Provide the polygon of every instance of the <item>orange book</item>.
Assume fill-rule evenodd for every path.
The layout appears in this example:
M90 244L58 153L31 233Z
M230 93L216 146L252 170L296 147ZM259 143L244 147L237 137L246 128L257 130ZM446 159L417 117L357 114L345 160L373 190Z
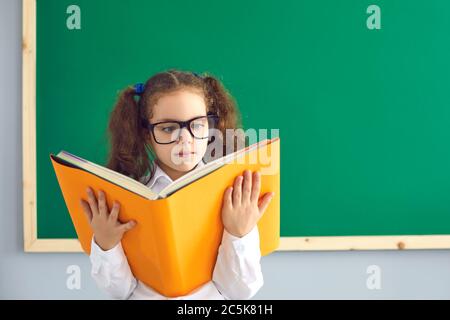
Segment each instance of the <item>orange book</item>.
M97 195L98 190L105 191L108 208L112 208L113 201L119 201L120 205L119 221L133 220L137 221L137 226L123 235L122 245L132 271L135 277L161 294L170 297L184 295L211 280L223 231L221 216L222 199L226 188L233 185L234 179L246 169L253 171L261 170L261 197L264 193L274 191L275 195L258 223L261 253L265 256L278 248L280 235L280 138L274 138L259 142L206 164L176 180L158 194L153 193L149 187L131 178L63 151L56 155L50 156L60 188L80 242L85 253L90 254L93 232L79 203L80 198L87 201L86 189L89 185Z

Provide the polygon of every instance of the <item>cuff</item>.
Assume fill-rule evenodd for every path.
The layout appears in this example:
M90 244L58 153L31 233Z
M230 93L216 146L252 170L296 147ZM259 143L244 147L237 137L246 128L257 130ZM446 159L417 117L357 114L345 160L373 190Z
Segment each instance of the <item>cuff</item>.
M237 237L231 234L224 228L222 240L222 245L229 246L230 244L236 253L240 254L244 254L248 252L254 253L256 252L260 252L260 245L259 232L256 224L255 227L248 233L242 237Z
M101 262L112 265L118 265L122 263L126 258L125 254L122 247L121 242L120 242L113 248L109 250L105 251L100 248L95 241L94 237L93 235L91 242L91 248L90 257L93 263L98 264Z

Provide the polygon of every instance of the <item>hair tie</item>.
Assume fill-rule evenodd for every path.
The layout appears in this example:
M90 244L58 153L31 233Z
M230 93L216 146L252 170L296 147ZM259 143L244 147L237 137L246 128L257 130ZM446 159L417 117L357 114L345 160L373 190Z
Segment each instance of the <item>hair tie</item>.
M196 77L200 79L203 79L201 76L194 72L191 73Z
M145 84L141 83L139 83L134 85L135 94L140 95L144 92L145 88Z

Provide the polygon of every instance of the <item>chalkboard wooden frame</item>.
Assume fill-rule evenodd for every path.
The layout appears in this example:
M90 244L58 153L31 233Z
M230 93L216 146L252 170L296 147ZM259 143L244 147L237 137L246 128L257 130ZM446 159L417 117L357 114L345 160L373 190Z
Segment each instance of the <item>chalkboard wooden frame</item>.
M22 53L23 64L22 75L22 118L23 134L22 138L23 148L23 216L24 252L82 252L81 245L77 239L38 239L37 234L37 192L36 188L37 184L36 163L36 0L23 0L23 30Z
M37 203L36 198L37 194L36 153L36 0L23 0L23 39L22 48L23 68L22 91L23 99L22 103L23 147L23 210L24 252L83 252L78 239L38 239L37 234ZM315 237L281 237L279 251L288 251L303 250L308 251L331 250L392 250L415 249L450 249L450 235L424 235L418 236L412 235L410 236L361 236Z

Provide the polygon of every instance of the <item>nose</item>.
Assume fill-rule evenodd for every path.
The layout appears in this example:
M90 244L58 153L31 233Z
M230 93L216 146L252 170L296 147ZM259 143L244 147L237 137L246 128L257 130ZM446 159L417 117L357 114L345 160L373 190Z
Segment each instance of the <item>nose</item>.
M191 134L188 129L188 128L185 127L181 129L178 140L180 142L187 142L192 141L193 138Z

